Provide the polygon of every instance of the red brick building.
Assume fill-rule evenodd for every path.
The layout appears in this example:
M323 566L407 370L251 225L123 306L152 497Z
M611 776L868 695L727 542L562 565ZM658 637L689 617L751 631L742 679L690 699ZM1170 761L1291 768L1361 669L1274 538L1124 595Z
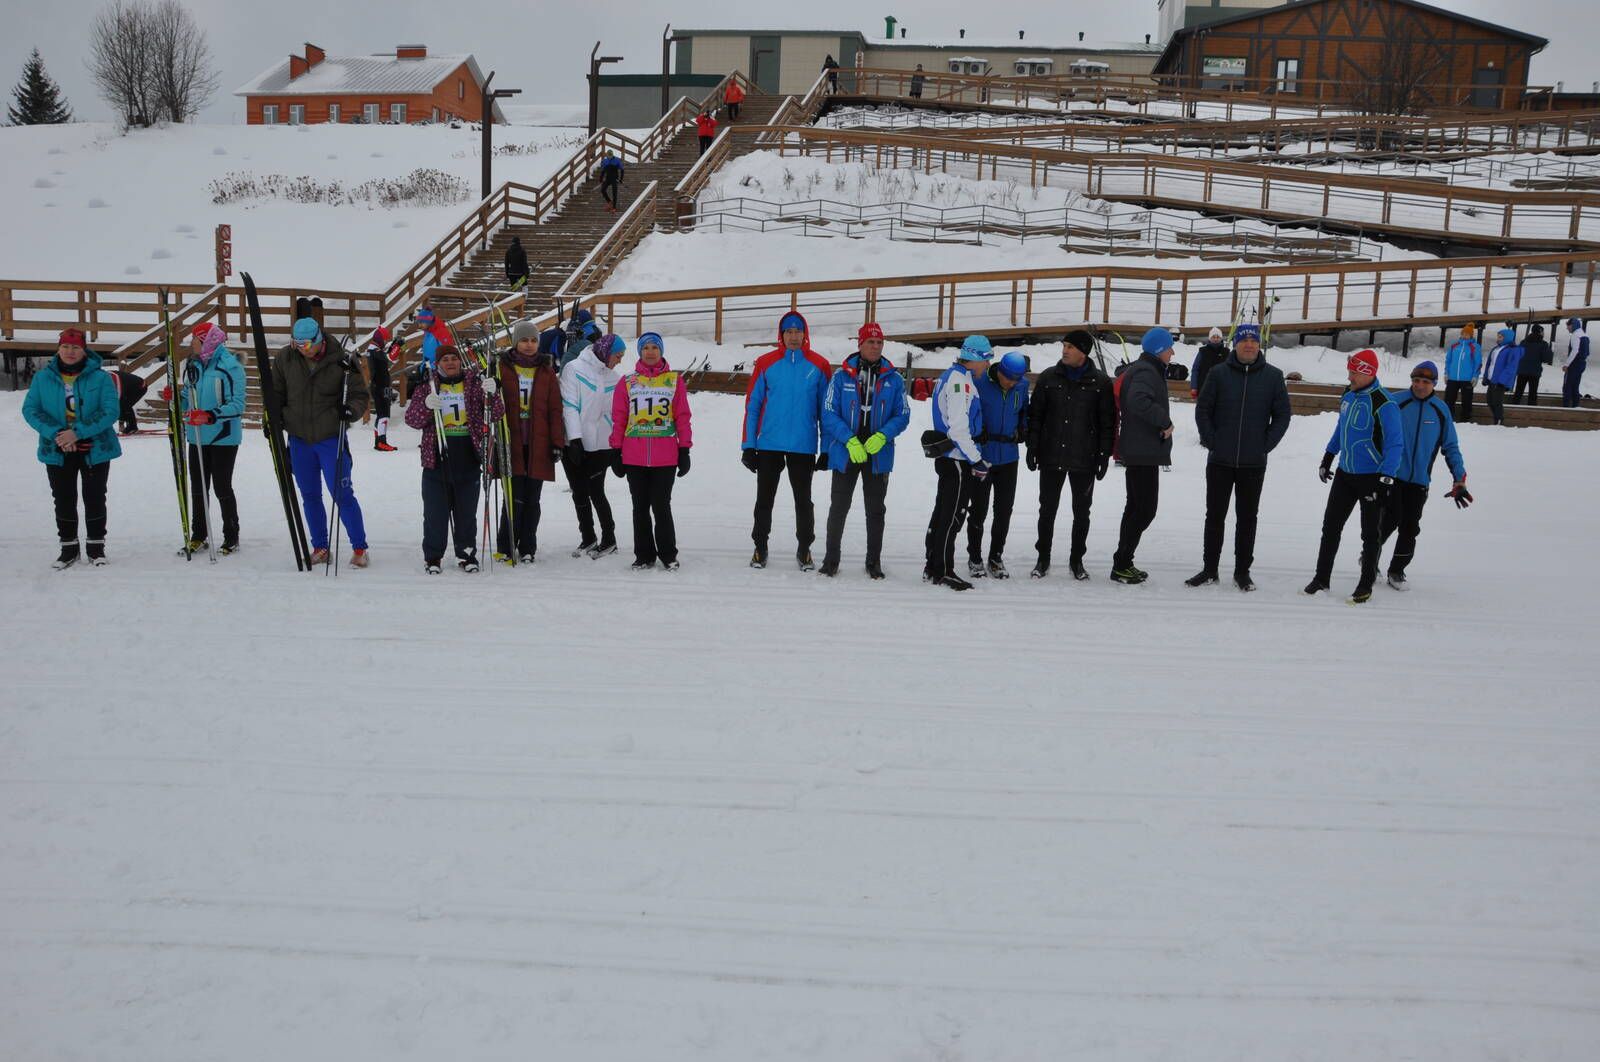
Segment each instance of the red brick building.
M322 48L307 42L304 55L291 55L233 93L246 99L247 124L394 123L481 119L483 76L472 55L429 55L425 45L400 45L394 53L353 56L328 56ZM496 105L493 119L502 124L506 119Z
M1341 102L1376 111L1471 107L1510 109L1518 107L1528 83L1531 57L1548 45L1546 39L1413 0L1296 0L1278 7L1250 10L1175 32L1155 66L1153 76L1175 87L1242 90ZM1403 105L1390 106L1399 95Z

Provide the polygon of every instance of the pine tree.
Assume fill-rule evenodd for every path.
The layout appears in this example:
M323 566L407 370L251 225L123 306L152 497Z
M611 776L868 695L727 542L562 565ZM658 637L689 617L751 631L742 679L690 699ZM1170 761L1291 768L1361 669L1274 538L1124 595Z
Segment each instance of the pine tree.
M8 107L8 121L13 125L59 124L72 121L72 114L61 94L58 86L47 74L39 51L36 47L32 52L19 82L13 89L14 103Z

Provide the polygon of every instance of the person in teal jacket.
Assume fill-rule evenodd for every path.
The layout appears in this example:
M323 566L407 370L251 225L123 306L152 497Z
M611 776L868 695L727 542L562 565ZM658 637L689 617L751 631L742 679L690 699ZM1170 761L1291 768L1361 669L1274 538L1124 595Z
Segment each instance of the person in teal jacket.
M1339 418L1319 469L1320 479L1333 484L1325 510L1316 574L1303 591L1309 596L1328 589L1344 525L1359 504L1362 547L1359 581L1350 602L1362 603L1370 599L1382 543L1381 520L1406 452L1403 427L1396 403L1377 382L1379 359L1371 349L1352 354L1347 364L1349 387L1341 398ZM1332 468L1336 455L1339 461L1337 474Z
M34 375L23 405L23 418L39 435L37 458L45 466L54 501L60 552L53 566L63 570L80 558L78 501L81 480L88 561L97 567L106 563L107 489L110 462L122 453L115 429L121 412L117 389L109 373L101 368L101 359L86 350L84 332L71 327L59 334L57 356Z
M1473 499L1466 489L1466 470L1449 406L1435 394L1438 375L1437 365L1425 360L1412 369L1410 391L1395 402L1401 421L1405 450L1381 525L1381 539L1386 542L1397 530L1399 536L1387 570L1387 585L1401 591L1408 589L1405 572L1415 553L1422 511L1427 500L1433 466L1442 452L1454 482L1448 495L1459 508L1466 508Z
M228 556L239 549L239 524L237 504L232 479L242 433L242 420L246 398L245 371L236 357L225 347L226 333L212 322L200 322L191 331L191 356L185 363L183 388L178 396L180 412L186 423L186 443L199 451L200 461L190 460L191 495L191 539L186 548L190 555L206 548L209 534L207 491L218 500L222 518L224 540L217 552Z
M830 380L823 407L821 430L829 467L833 470L824 559L820 571L824 576L835 577L839 568L843 531L853 499L857 478L861 479L867 519L866 572L873 581L885 578L881 563L888 479L894 465L895 439L909 427L910 413L903 377L883 355L884 337L880 326L870 321L858 331L859 351L847 357Z

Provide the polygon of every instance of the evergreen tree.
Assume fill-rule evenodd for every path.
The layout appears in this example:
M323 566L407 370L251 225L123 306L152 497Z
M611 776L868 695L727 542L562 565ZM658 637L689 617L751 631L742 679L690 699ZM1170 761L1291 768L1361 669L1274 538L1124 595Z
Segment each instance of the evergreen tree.
M61 94L58 86L47 74L39 51L36 47L32 52L19 82L13 89L14 103L8 107L8 121L13 125L59 124L72 121L72 114Z

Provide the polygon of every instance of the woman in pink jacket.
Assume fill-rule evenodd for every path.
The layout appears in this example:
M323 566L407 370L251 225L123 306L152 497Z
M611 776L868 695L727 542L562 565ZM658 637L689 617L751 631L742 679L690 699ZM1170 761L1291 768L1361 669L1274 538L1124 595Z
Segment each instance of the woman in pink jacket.
M634 372L624 377L614 392L610 443L613 450L612 470L617 477L627 476L632 502L635 560L631 569L641 571L653 568L658 558L667 571L679 570L671 498L674 480L687 474L690 468L691 416L684 380L664 360L664 344L659 333L646 332L638 340L639 359Z

